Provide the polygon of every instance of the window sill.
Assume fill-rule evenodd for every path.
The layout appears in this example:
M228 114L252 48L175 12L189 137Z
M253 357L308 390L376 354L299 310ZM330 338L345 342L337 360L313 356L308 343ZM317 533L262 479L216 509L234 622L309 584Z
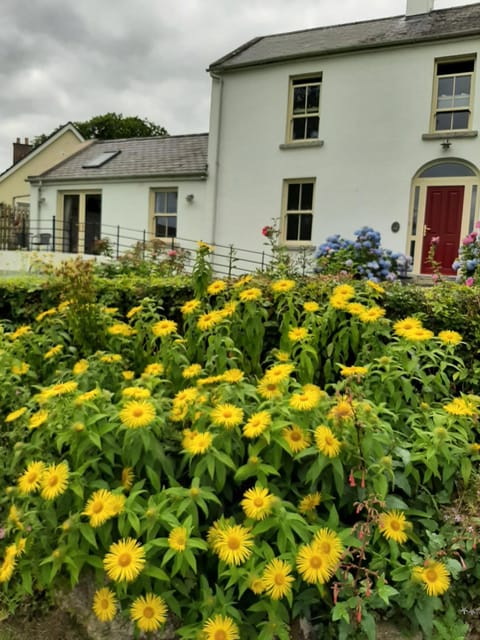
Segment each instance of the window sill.
M478 136L478 131L474 130L464 131L457 131L453 130L449 131L430 133L426 133L422 134L422 140L442 140L449 139L470 138L474 138Z
M287 143L283 143L279 145L279 149L283 150L303 148L318 147L322 147L324 144L324 140L315 139L314 140L300 141L291 142Z
M286 244L285 243L280 245L280 247L288 251L296 252L301 251L305 251L305 252L309 251L311 252L315 251L316 247L316 246L309 243Z

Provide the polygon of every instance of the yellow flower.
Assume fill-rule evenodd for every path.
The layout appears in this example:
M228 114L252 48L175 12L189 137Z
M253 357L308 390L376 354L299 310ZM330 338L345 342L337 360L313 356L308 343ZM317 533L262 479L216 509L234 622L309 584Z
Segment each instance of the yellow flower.
M218 310L218 313L221 314L222 318L227 318L232 316L235 312L237 307L237 303L234 301L230 301L221 309Z
M106 354L101 356L100 355L100 360L105 363L110 364L117 363L122 361L122 356L119 354Z
M224 281L220 280L216 280L209 285L207 289L207 293L210 295L216 295L226 290L226 284Z
M343 547L338 534L326 528L321 528L315 533L314 538L311 544L315 547L318 551L327 561L330 566L335 567L339 561L343 551Z
M290 357L290 355L286 352L278 350L274 354L275 358L280 362L285 363L289 361Z
M364 305L360 303L356 302L351 302L347 304L346 309L350 314L354 315L359 316L367 311L367 307Z
M241 370L237 368L233 368L223 373L222 376L223 381L230 383L237 383L243 380L245 374Z
M117 323L107 328L107 332L111 335L115 336L130 337L136 334L137 332L135 329L124 323Z
M15 421L23 415L27 411L27 407L22 407L10 413L5 417L5 422L8 423Z
M359 314L359 319L360 317L361 322L367 323L374 322L381 318L385 316L386 310L382 308L377 306L371 307L366 309L366 310Z
M180 310L183 315L189 315L193 313L194 311L200 307L200 301L196 299L195 299L188 301L182 306Z
M257 576L253 576L249 581L249 588L255 595L259 595L264 592L263 591L263 584L261 579Z
M381 514L379 518L379 529L384 537L395 541L401 544L407 541L408 537L405 531L408 524L403 513L399 511L393 510Z
M262 297L262 291L258 288L253 287L253 288L246 289L240 292L239 299L243 302L247 302L254 301Z
M16 561L16 545L14 544L7 547L4 559L2 565L0 565L0 583L7 582L11 577L13 573L15 567Z
M426 341L432 339L434 335L433 331L421 327L415 328L409 330L405 330L402 335L405 339L414 342L421 342Z
M73 374L76 375L80 375L87 371L89 367L88 361L84 359L80 359L77 363L76 362L73 368Z
M366 280L366 285L378 293L383 294L385 293L385 289L382 286L375 282L371 280Z
M169 320L162 320L155 323L152 327L152 332L155 337L165 337L177 331L177 323L173 321Z
M280 363L282 364L275 365L269 368L265 373L263 378L264 380L273 381L277 383L282 382L288 379L290 375L294 370L294 365L289 363Z
M192 455L197 455L205 453L210 447L214 438L210 432L206 432L192 431L187 429L183 431L183 436L182 445L184 450Z
M123 512L124 510L126 498L123 494L112 494L111 502L111 506L113 511L113 515L115 516Z
M363 366L341 366L340 374L344 377L360 377L366 375L368 372L368 368Z
M276 382L263 378L257 386L257 390L259 395L264 398L270 400L277 399L282 397L284 392L283 393L282 385Z
M476 414L476 409L474 405L469 401L463 398L455 398L450 402L443 406L443 409L448 413L452 415L459 416L472 416Z
M53 464L45 467L41 477L41 497L47 500L52 500L64 493L67 487L69 474L68 464L65 461L57 465Z
M245 562L250 556L252 552L253 542L252 535L248 529L240 525L227 525L223 528L218 528L214 536L211 536L212 541L211 543L214 550L222 561L230 565L239 565Z
M48 360L59 354L62 350L63 349L63 345L62 344L58 344L52 348L44 354L44 359Z
M229 616L216 615L206 621L202 629L204 634L205 640L237 640L240 638L238 626L236 624Z
M133 400L126 403L119 413L120 420L127 428L134 429L146 427L152 423L156 416L155 406L150 402L143 400Z
M222 313L217 310L200 315L197 321L197 327L202 331L206 331L212 328L221 322L223 318Z
M75 398L74 403L77 407L81 405L92 400L93 400L101 395L100 389L95 388L81 394Z
M473 443L469 446L469 450L471 454L478 455L480 452L480 444L478 443Z
M243 427L243 433L245 437L249 438L253 438L257 437L263 433L270 425L272 420L271 416L268 411L261 411L252 415L247 422Z
M42 400L48 400L53 397L56 397L67 394L72 393L78 388L78 383L74 381L68 381L63 383L58 383L46 388L39 394Z
M336 457L340 453L341 443L335 436L328 426L320 425L315 430L315 439L317 447L321 453L328 457L332 458Z
M344 421L348 421L354 417L354 412L351 403L347 400L339 400L330 410L328 414L329 418L337 422Z
M301 391L293 394L292 395L289 400L289 406L298 411L308 411L316 408L319 404L324 393L320 388L315 385L308 384L303 386Z
M393 326L394 332L397 335L403 337L407 331L407 333L413 329L418 329L422 328L422 324L420 320L416 318L412 317L408 317L406 318L395 322Z
M57 313L57 309L55 308L51 308L38 314L35 318L37 322L41 322L44 318L55 314Z
M217 405L211 412L212 423L217 426L222 426L227 429L232 429L243 421L243 410L240 408L228 403Z
M429 596L440 596L448 590L450 583L450 575L448 570L444 563L431 560L428 560L423 568L417 567L415 568L413 577L421 581L425 590Z
M126 314L127 319L130 319L139 313L143 309L142 305L138 305L131 308Z
M200 364L194 363L187 367L182 371L182 377L186 379L190 379L199 376L202 371L202 367Z
M460 333L455 331L446 330L439 332L438 337L444 344L455 345L459 344L463 339Z
M271 599L278 600L290 593L291 589L291 584L294 580L294 578L291 574L291 566L283 560L275 558L268 563L265 568L262 577L262 583L265 593L270 596Z
M122 469L121 478L121 483L123 487L126 491L129 491L133 485L135 477L134 472L132 467L126 467Z
M295 287L295 280L281 279L271 283L271 288L274 293L285 293L291 290Z
M20 493L25 495L37 491L41 485L41 480L45 467L44 463L40 461L32 461L27 467L23 474L19 477L17 481Z
M111 315L115 315L118 311L118 307L103 307L102 310L105 313Z
M298 508L299 512L303 514L307 514L315 511L316 507L320 505L321 499L321 495L318 491L312 494L308 494L302 498L299 504Z
M282 430L282 437L287 443L292 453L297 453L303 450L308 447L310 443L310 439L308 434L303 431L303 429L296 425L292 425L287 427Z
M164 368L163 364L159 363L151 363L146 366L142 374L142 377L159 376L161 376L164 372Z
M338 296L332 295L329 300L329 302L330 306L336 309L341 310L346 310L349 304L349 299L343 296Z
M313 313L319 310L320 306L316 302L312 301L307 301L303 304L303 308L306 312L311 313Z
M197 380L197 384L198 386L202 386L214 384L224 381L223 375L217 375L215 376L209 376L205 378L202 378Z
M76 433L80 433L84 431L85 429L85 424L82 422L78 421L73 423L72 428Z
M115 594L108 588L104 587L96 591L94 595L92 608L97 618L102 622L110 622L115 617L117 600Z
M170 533L168 537L168 544L171 549L177 552L182 552L187 548L188 534L186 527L175 527Z
M29 325L22 325L15 331L10 334L9 335L10 340L14 341L23 336L31 332L31 326Z
M140 400L148 398L151 396L150 390L140 387L127 387L122 390L122 396L125 397L131 398L136 400Z
M15 525L19 530L23 530L23 525L20 520L21 516L20 512L15 505L11 505L7 518L7 519Z
M133 602L130 609L130 617L136 622L137 626L141 631L152 632L160 628L165 622L167 618L167 606L162 598L152 593L148 593L144 596L137 597Z
M241 506L247 517L256 520L262 520L270 514L276 497L269 493L268 489L260 487L255 487L245 491L243 500L241 502Z
M309 336L308 331L306 328L302 327L296 327L291 329L290 329L288 333L288 337L291 342L298 342L304 340Z
M341 297L347 300L355 296L355 290L353 286L347 284L343 284L335 287L332 293L332 296L336 296Z
M304 581L311 584L324 584L333 576L334 566L327 557L321 554L319 548L314 544L301 546L296 559L297 568L299 573Z
M145 564L145 552L143 547L139 542L130 537L119 541L110 545L109 550L103 561L104 567L107 574L111 579L117 582L127 581L128 582L133 581L141 572Z
M28 428L31 430L35 429L42 425L47 420L49 415L48 411L44 410L39 410L30 416L28 424Z
M90 525L95 528L100 526L115 515L113 496L111 492L104 489L99 489L93 493L88 501L82 514L89 517Z
M240 288L253 280L253 276L249 274L247 275L242 276L232 285L236 288Z
M135 374L134 371L130 370L126 370L122 371L122 378L126 381L130 381L134 379L135 378Z
M12 374L17 375L19 376L24 375L28 372L30 368L29 364L25 362L21 362L21 363L17 365L13 365L11 369Z
M214 247L202 241L198 241L197 244L199 251L202 252L209 253L214 252Z

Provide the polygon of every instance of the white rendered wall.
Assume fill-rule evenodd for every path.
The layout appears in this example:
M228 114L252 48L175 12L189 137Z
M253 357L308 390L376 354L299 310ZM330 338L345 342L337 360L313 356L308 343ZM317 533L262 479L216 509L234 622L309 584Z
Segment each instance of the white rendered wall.
M280 216L283 180L298 178L315 178L314 204L313 245L321 244L328 235L339 233L351 239L355 230L367 224L381 232L383 247L406 252L410 195L412 179L421 166L436 159L448 157L465 159L480 167L480 138L453 139L449 150L443 151L440 140L422 140L422 134L428 133L431 113L434 61L438 57L480 53L479 39L468 41L389 49L271 65L223 74L223 92L219 91L219 80L213 80L212 113L210 140L213 146L220 120L220 142L218 154L215 242L261 250L263 246L262 227ZM289 79L291 75L314 74L323 73L320 106L320 139L324 141L324 147L279 149L279 145L285 143ZM472 130L480 129L480 81L476 79ZM400 231L394 234L390 228L394 221L400 222ZM223 102L220 119L218 101L221 94Z

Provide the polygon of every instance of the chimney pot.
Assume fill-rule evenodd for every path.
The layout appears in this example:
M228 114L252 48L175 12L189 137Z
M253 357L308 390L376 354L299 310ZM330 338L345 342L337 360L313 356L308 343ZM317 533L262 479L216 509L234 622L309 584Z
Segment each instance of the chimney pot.
M28 137L25 137L25 139L24 144L27 145L29 144L29 140Z
M16 139L16 143L19 144L20 144L20 139L18 136Z

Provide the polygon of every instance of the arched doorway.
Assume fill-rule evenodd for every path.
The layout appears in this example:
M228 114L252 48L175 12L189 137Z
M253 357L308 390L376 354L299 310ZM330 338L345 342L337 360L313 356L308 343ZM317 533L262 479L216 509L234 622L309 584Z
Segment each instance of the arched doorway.
M430 257L432 244L435 248L435 261L440 264L439 271L444 275L455 275L452 264L457 256L461 240L466 235L473 230L475 222L478 218L480 181L478 169L470 163L460 159L450 158L431 162L421 168L413 178L411 199L408 250L413 262L413 272L421 274L431 274L434 270Z

